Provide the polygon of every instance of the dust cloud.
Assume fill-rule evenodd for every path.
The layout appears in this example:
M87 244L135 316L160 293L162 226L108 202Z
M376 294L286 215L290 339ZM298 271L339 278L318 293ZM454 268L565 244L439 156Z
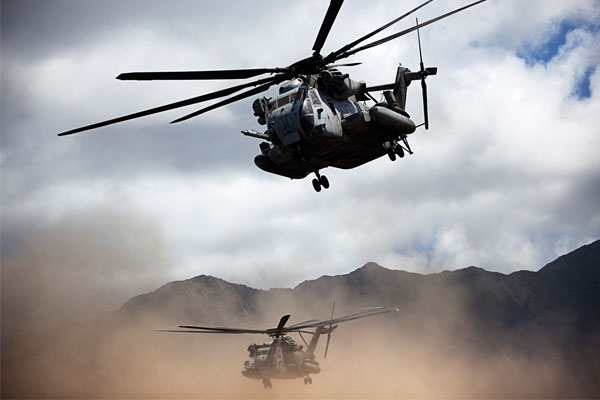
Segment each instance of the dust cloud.
M302 288L258 291L256 302L249 306L242 293L250 288L235 287L215 278L185 284L203 295L201 302L190 295L187 287L168 284L148 295L134 298L118 310L58 328L42 330L34 328L36 319L43 314L49 327L97 310L85 304L92 299L107 308L112 293L103 277L123 273L126 265L140 261L145 266L126 273L131 277L140 277L154 269L163 261L158 254L147 253L152 247L146 242L156 240L149 229L140 229L140 220L124 218L118 221L119 231L132 239L127 245L119 241L107 247L112 239L106 237L113 229L88 232L73 230L70 221L59 225L50 237L34 238L24 264L31 268L23 282L21 275L3 276L3 331L5 319L27 309L28 317L13 324L12 336L2 340L2 398L8 398L393 398L472 397L575 397L587 394L578 387L577 371L570 371L561 354L534 329L515 333L515 338L497 338L477 325L459 292L445 286L430 284L420 289L403 304L380 304L394 292L367 294L327 280L320 287L326 291ZM264 341L262 335L227 335L162 333L154 330L175 328L179 324L200 324L237 327L264 328L276 326L282 314L292 314L289 324L315 318L328 319L335 299L337 317L358 307L379 305L399 306L402 311L341 324L333 334L327 359L323 359L325 337L318 345L317 356L322 372L312 376L314 384L305 386L302 379L281 381L274 380L272 389L265 390L261 382L243 377L241 373L249 344ZM75 304L52 299L51 294L63 291ZM72 276L67 282L53 282L53 274ZM15 290L22 294L20 302L7 305L6 300L15 301ZM85 273L78 270L77 263L88 266ZM104 211L91 218L107 219ZM109 260L122 262L110 266L107 253L112 253ZM4 310L11 307L11 312L5 317ZM74 243L66 249L61 243ZM36 259L43 267L34 267ZM30 304L23 301L31 295ZM89 282L100 282L96 287Z
M107 314L82 324L74 324L53 333L32 337L3 353L8 359L10 369L3 368L3 396L70 398L91 397L116 398L343 398L454 397L501 397L571 396L573 387L565 383L569 375L558 356L549 348L529 356L500 349L482 351L461 337L459 326L464 322L455 304L436 315L395 313L342 324L333 335L327 359L323 360L324 339L316 352L323 371L313 377L313 385L305 386L302 380L274 381L272 389L265 390L260 382L244 378L241 373L247 345L264 339L259 335L215 335L159 333L153 329L174 327L183 321L162 317L131 315L122 311ZM292 323L313 317L328 318L329 306L310 304L309 309L320 309L319 315L308 315L306 304L292 305L288 292L284 291L265 302L262 315L254 321L254 327L272 327L283 313L292 313ZM239 320L247 318L230 314L214 317L233 326L240 326Z
M149 219L121 204L106 206L90 210L73 212L51 226L36 229L29 233L23 250L2 258L2 336L6 338L34 330L56 328L64 324L89 318L101 312L116 309L131 296L154 288L167 280L168 263L163 253L160 235L156 226Z

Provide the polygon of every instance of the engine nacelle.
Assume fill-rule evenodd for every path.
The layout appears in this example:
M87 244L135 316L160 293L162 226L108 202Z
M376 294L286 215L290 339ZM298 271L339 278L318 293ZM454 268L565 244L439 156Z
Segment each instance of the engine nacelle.
M364 91L366 85L364 81L356 81L349 78L347 74L343 74L337 69L322 70L318 77L318 81L319 89L322 90L331 96L336 100L345 100L358 93Z

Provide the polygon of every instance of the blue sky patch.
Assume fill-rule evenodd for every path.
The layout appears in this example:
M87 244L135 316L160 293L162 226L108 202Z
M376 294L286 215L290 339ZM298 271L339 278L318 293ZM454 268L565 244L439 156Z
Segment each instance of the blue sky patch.
M522 49L517 52L517 56L525 61L528 66L533 66L537 64L546 64L552 60L559 52L560 48L565 45L569 33L576 29L583 29L594 33L600 31L600 25L596 24L580 19L565 19L560 22L557 28L551 29L545 42L540 45L535 47L529 44L524 45ZM571 95L580 100L586 99L591 97L590 79L592 75L596 70L596 66L590 66L585 71L577 80L574 85Z
M560 22L558 29L554 30L546 42L537 47L533 47L526 45L524 49L517 52L517 56L524 59L529 66L539 63L545 64L558 54L559 48L566 43L566 35L581 25L576 22L578 21L570 20L564 20Z
M573 94L577 99L581 100L586 99L591 97L590 78L592 74L596 71L596 67L594 66L588 68L583 75L575 84L573 90Z
M582 28L591 32L596 32L600 30L600 26L581 19L565 19L560 22L557 29L554 29L548 32L549 36L545 42L538 46L534 47L527 43L522 49L517 52L517 56L525 60L528 66L532 66L539 63L546 64L556 56L561 48L566 42L568 34L575 29Z

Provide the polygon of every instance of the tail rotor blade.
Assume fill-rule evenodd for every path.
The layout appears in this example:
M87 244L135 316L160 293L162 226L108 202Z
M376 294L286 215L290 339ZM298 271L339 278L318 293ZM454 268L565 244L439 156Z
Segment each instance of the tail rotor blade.
M328 349L331 337L331 331L329 331L327 338L326 346L324 356L325 359L327 357Z
M427 131L429 126L428 119L428 115L427 92L427 86L425 80L430 71L426 71L423 61L421 44L418 18L417 17L416 22L417 31L420 62L420 68L421 84L423 101L424 121L424 126Z
M418 18L416 18L416 23L418 39L418 44L420 59L420 63L421 73L424 69L424 65L423 62L421 45L420 36L420 32L419 27Z
M326 358L330 341L333 323L330 323L327 339L325 351L324 356L324 358ZM332 308L331 316L330 320L333 320L335 305L335 300L334 300Z
M424 126L426 130L427 130L429 126L428 117L428 113L427 92L427 87L424 77L421 81L422 92L423 100L424 120Z

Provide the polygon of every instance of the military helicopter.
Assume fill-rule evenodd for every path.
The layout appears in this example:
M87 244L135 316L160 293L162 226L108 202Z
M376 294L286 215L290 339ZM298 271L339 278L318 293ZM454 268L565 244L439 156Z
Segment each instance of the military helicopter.
M312 49L314 54L285 67L224 70L156 72L127 72L116 77L121 80L191 80L246 79L265 74L272 75L199 96L59 133L59 137L69 135L157 113L224 97L250 87L255 87L170 122L177 123L268 90L272 85L279 85L279 94L273 98L262 97L255 100L251 105L260 125L266 125L266 131L242 130L243 135L261 139L260 152L254 159L255 164L264 171L293 179L302 179L313 172L316 177L311 181L316 192L329 188L329 180L319 172L328 166L350 170L387 154L392 161L412 152L407 139L419 126L429 129L426 77L437 74L437 67L424 67L421 49L419 29L485 1L479 0L422 23L416 22L415 26L364 45L356 47L361 43L434 1L428 0L406 13L324 57L320 53L344 0L331 0ZM343 66L354 66L361 63L333 64L338 61L405 35L417 30L420 60L420 70L415 72L399 65L394 83L369 87L362 81L356 81L337 69ZM424 116L424 123L417 126L405 110L407 87L415 80L421 81ZM384 101L378 102L369 92L383 91ZM371 107L365 103L369 100L376 102Z
M315 358L315 350L321 335L327 334L327 339L324 356L326 358L332 332L337 328L339 323L391 312L398 312L399 308L377 307L362 309L360 312L333 319L335 305L334 301L330 320L323 321L315 320L309 320L286 327L285 326L291 315L283 315L276 328L260 329L234 328L181 325L184 330L158 330L161 332L223 334L264 334L270 336L262 345L252 344L248 347L249 356L253 362L245 361L242 373L245 377L262 381L265 388L272 388L271 379L289 379L304 378L304 384L313 384L310 374L318 374L322 370ZM290 333L298 333L306 348L294 341L291 337L286 335ZM312 335L310 342L306 342L303 333Z

